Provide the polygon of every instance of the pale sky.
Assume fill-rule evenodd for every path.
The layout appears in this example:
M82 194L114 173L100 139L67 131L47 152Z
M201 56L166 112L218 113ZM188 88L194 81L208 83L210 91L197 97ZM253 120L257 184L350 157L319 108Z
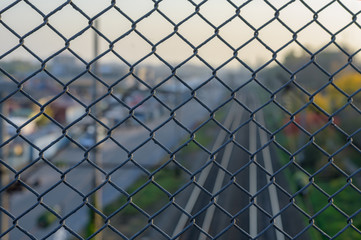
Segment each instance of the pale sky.
M21 36L31 31L43 22L43 17L22 1L5 12L1 13L1 20ZM330 32L335 33L352 21L352 15L337 2L341 2L354 13L361 11L361 1L353 0L342 0L334 3L318 14L318 21L326 27ZM64 47L64 41L46 26L25 38L25 45L44 59ZM49 23L68 39L88 25L88 20L69 5L49 18ZM132 64L152 51L150 45L133 32L129 35L115 44L114 50ZM173 26L156 12L138 23L136 29L152 42L156 43L173 32ZM131 28L131 22L114 9L112 9L101 16L99 29L112 42ZM195 46L199 45L213 34L215 30L198 16L195 16L179 26L179 33ZM221 28L218 34L236 49L253 37L254 31L237 17ZM313 19L313 13L297 0L280 11L279 18L295 32ZM200 13L217 27L235 14L236 9L225 0L210 0L200 7ZM177 36L173 37L159 45L156 52L167 61L178 63L192 55L193 49ZM275 11L262 0L253 0L241 10L241 16L257 29L274 17ZM276 20L259 31L259 38L275 51L292 39L292 34ZM199 48L199 55L211 63L215 68L234 55L232 50L216 38ZM175 23L180 22L194 12L195 7L188 0L164 0L159 3L159 9ZM315 51L328 43L332 37L317 24L315 22L300 32L297 39L304 45ZM253 41L238 52L238 56L247 63L252 65L261 64L271 58L271 53L257 41ZM115 3L122 11L135 21L154 8L153 0L119 0ZM69 43L70 47L88 62L92 57L93 34L91 29ZM361 30L355 23L336 36L336 41L341 44L347 44L353 51L360 48ZM73 0L88 16L92 17L110 5L111 0ZM19 39L0 24L0 56L19 43ZM66 1L64 0L29 0L46 15ZM316 12L332 0L328 0L305 0ZM31 59L30 55L21 48L2 59L24 58ZM298 52L303 51L295 42L280 52L280 57L292 49ZM268 0L278 9L289 0ZM0 0L0 12L10 4L15 0ZM110 62L114 61L120 63L111 53L104 57L104 61ZM101 38L100 43L101 52L106 50L109 44ZM161 63L153 56L146 60L154 64ZM233 0L234 5L239 6L247 1L241 0ZM230 67L237 67L239 63L231 62ZM361 26L361 13L357 21ZM201 0L192 0L197 4ZM197 59L193 63L200 63Z

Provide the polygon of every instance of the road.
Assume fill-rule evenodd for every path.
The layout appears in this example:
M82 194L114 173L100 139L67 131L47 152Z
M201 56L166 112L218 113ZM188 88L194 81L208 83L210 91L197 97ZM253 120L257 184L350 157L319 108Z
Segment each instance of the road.
M37 218L49 208L61 208L60 216L65 217L65 224L75 232L80 232L88 222L88 207L84 204L85 197L92 191L93 167L86 161L78 165L84 158L84 152L76 147L69 147L57 155L53 162L61 161L65 163L64 167L57 170L46 164L35 167L27 181L32 182L39 180L41 184L33 188L34 192L26 190L11 196L11 212L19 219L10 231L10 239L40 239L44 238L51 239L60 226L57 222L48 228L42 229L37 226ZM169 115L147 124L150 129L155 129L162 124L162 127L155 131L153 137L156 141L150 138L150 132L142 127L128 127L113 131L112 135L113 141L109 139L100 146L102 159L103 183L107 182L102 188L103 204L107 205L120 196L121 192L114 187L125 190L129 186L144 173L136 164L129 160L129 155L116 144L119 144L130 151L136 150L132 155L132 159L140 166L149 170L156 165L169 154L159 145L172 151L177 148L180 140L187 136L187 132L180 127L172 120L163 125ZM192 100L176 111L176 118L181 124L190 129L210 115L197 101ZM216 107L222 93L214 88L206 94L197 95L211 108ZM121 165L128 161L125 165L113 172L114 167Z

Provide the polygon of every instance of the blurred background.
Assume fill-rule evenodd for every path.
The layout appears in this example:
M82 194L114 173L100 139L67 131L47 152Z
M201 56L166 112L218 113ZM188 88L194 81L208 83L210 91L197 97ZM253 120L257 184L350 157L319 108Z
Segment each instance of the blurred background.
M0 115L4 126L1 135L2 175L1 204L10 214L1 213L3 238L26 239L30 236L60 239L77 238L76 234L58 224L65 215L66 221L73 231L85 238L97 231L92 228L97 217L111 216L124 206L123 215L114 218L116 228L130 238L147 225L147 218L137 222L141 215L134 206L128 205L129 195L149 186L150 190L136 200L139 207L150 212L169 202L168 196L158 188L152 189L148 180L159 171L165 184L171 181L171 186L161 185L172 194L189 182L189 178L210 160L210 149L229 111L245 111L248 116L239 123L245 127L254 115L256 123L263 113L266 121L260 128L271 140L273 160L284 176L280 183L297 202L303 224L291 234L296 235L308 226L304 239L328 239L339 234L341 239L360 239L361 180L360 163L361 150L361 76L360 72L361 2L354 0L320 0L316 1L262 0L155 1L149 0L118 1L94 0L52 1L40 0L21 1L1 0L0 5ZM84 198L99 197L92 205L84 204ZM108 229L102 238L113 239L114 232ZM145 204L142 199L153 194L155 199ZM230 104L235 99L238 103L236 110ZM94 208L99 209L104 215L97 213ZM191 162L195 158L202 160Z

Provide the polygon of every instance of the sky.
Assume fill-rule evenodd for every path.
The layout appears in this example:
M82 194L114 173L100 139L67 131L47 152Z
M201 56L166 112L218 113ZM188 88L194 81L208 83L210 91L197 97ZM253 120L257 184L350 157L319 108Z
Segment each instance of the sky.
M282 49L283 45L292 40L292 33L283 26L282 21L293 31L298 31L313 19L313 13L298 0L293 1L283 0L268 0L274 7L278 9L287 3L292 2L279 12L279 19L272 22L263 28L262 26L273 18L276 11L262 0L253 0L241 9L240 15L255 28L259 30L259 39L274 50L283 49L277 55L281 58L292 50L299 54L304 51L295 42ZM47 26L43 27L29 35L27 34L43 23L43 17L23 1L4 11L15 0L0 0L1 21L10 27L20 36L26 36L23 43L43 60L47 58L64 47L66 42ZM348 47L350 53L360 48L361 30L355 23L340 32L343 27L352 22L352 14L361 11L361 1L355 0L341 0L336 2L329 0L304 0L314 11L318 11L331 2L335 2L318 13L317 20L333 34L339 32L336 37L337 43ZM236 8L226 0L209 0L204 4L200 6L200 13L211 23L216 27L222 26L219 31L219 36L236 49L243 45L254 36L254 30L238 17L224 25L222 24L235 14ZM67 38L71 38L88 25L88 19L68 4L48 19L49 23ZM136 29L146 37L154 45L174 31L174 26L159 13L155 12L136 24ZM114 44L114 50L131 64L136 62L152 51L151 46L133 31L128 35ZM110 42L115 40L131 29L131 22L113 8L99 17L99 29ZM175 64L179 64L193 54L193 49L178 36L174 35L167 40L157 45L156 53L165 60ZM179 25L178 32L194 46L198 46L207 39L214 34L214 29L197 15ZM198 54L213 66L217 67L233 56L233 51L217 37L198 48ZM315 22L297 34L297 40L313 51L317 51L330 41L332 36ZM176 24L181 22L195 11L195 7L187 0L164 0L159 2L159 10ZM261 65L271 59L272 55L259 41L254 40L238 51L239 58L246 63L253 66ZM0 60L19 59L35 59L21 47L4 58L3 54L18 44L20 40L0 23L0 56ZM135 22L154 7L154 2L150 0L116 0L116 6ZM93 30L89 29L70 42L70 48L85 60L90 61L93 56ZM111 4L111 0L72 0L88 17L93 17ZM65 0L30 0L30 2L46 15L65 2ZM121 63L119 59L113 54L107 54L101 59L105 62ZM106 51L109 47L109 43L100 36L100 52ZM155 64L161 64L160 60L151 55L145 62ZM244 4L246 0L233 0L233 5L238 6ZM235 68L240 65L237 61L233 61L228 65ZM199 60L193 58L192 63L201 64ZM361 13L356 22L361 25ZM340 3L347 7L352 13L345 10ZM192 1L197 4L203 1L197 0Z

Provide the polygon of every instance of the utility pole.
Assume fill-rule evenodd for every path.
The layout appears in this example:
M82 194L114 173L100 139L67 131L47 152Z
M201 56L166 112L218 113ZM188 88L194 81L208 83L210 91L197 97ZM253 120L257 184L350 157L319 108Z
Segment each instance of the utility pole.
M9 197L6 191L7 190L2 188L7 185L9 181L6 167L2 164L0 162L0 188L2 190L0 193L0 207L5 210L10 211L9 204ZM0 210L0 235L7 231L9 227L9 219L7 216L4 212ZM0 143L1 145L4 141L4 134L6 133L4 124L4 120L0 117ZM5 162L4 146L0 148L0 159ZM4 115L4 103L0 103L0 114ZM5 88L0 84L0 101L3 97L3 93L1 89L7 89L5 86ZM2 240L8 240L9 238L9 234L5 234L7 235L1 237Z
M101 212L103 208L102 199L102 189L99 189L93 194L92 201L93 206ZM103 225L103 220L101 216L94 212L91 214L92 218L91 220L94 227L94 232L98 231ZM93 160L94 164L101 168L102 162L102 156L100 150L95 147L92 151ZM102 176L100 172L94 167L93 186L94 189L98 187L102 182ZM99 38L98 34L94 30L93 54L95 59L99 53ZM93 81L92 92L92 102L95 102L98 96L97 85L98 85L96 77ZM94 130L93 137L94 143L98 143L98 127L96 122L93 123ZM99 73L98 68L98 63L96 60L93 64L93 72L96 76ZM96 240L102 240L102 232L100 232L93 238ZM97 108L96 104L92 107L91 112L96 115L97 113ZM98 20L94 20L94 27L98 30Z

